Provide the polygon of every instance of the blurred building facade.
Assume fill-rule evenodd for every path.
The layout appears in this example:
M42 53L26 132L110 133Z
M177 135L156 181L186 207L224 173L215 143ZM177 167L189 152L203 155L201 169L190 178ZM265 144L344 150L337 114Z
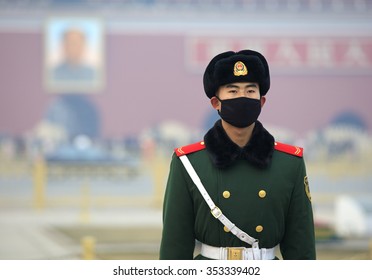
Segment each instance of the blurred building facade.
M55 107L56 99L68 99L67 95L81 95L96 108L99 117L94 125L98 137L119 139L140 134L144 129L170 119L184 123L192 129L202 129L211 109L202 87L202 73L208 61L219 51L251 48L261 50L269 60L272 76L272 87L268 95L268 101L261 118L267 123L288 128L303 137L309 130L323 127L331 121L334 116L346 110L355 112L363 119L369 131L372 126L372 114L369 108L372 98L370 94L372 67L371 1L320 1L305 0L297 1L282 0L272 1L159 1L58 1L54 0L26 1L0 1L0 58L2 62L0 80L1 84L0 103L0 132L7 135L20 136L37 126ZM45 85L44 63L48 20L55 18L100 18L103 31L105 85L99 92L84 90L71 90L63 92L51 92Z

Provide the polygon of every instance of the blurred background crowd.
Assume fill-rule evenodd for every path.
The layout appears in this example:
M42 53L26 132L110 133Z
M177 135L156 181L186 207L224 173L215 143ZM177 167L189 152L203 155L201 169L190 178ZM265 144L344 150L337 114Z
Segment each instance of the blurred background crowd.
M162 199L171 155L175 147L199 141L218 118L203 90L202 76L207 63L217 53L228 50L254 49L263 53L269 62L272 83L260 120L279 141L304 147L315 218L319 259L372 259L372 109L372 1L368 0L207 0L75 0L0 0L0 259L156 259L160 240Z

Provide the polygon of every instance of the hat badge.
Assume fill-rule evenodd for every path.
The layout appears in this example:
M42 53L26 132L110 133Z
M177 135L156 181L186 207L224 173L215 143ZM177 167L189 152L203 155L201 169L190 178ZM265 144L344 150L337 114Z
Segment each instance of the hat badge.
M244 63L240 61L239 61L235 63L234 68L234 75L237 76L244 76L248 74L248 71Z

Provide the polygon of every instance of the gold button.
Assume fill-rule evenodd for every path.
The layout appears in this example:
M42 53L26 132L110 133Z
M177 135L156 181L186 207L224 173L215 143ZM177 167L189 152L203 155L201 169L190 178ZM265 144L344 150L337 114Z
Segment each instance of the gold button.
M266 196L266 191L264 190L260 190L258 194L260 198L265 198Z
M256 232L262 232L263 230L263 226L259 225L257 226L256 227Z
M226 199L230 197L230 192L228 191L224 191L222 195L223 195L224 199L225 197Z
M224 227L224 231L226 232L230 232L230 231L225 225Z
M203 145L205 144L204 141L201 141L200 144Z

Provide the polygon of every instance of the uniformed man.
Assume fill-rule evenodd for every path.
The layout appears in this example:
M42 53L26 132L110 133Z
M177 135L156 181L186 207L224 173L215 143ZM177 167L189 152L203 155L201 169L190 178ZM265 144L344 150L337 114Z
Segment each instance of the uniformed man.
M275 248L278 246L283 259L316 259L312 206L302 148L276 142L274 138L257 119L265 102L270 85L269 67L264 56L254 50L244 50L237 52L228 51L215 56L206 68L203 79L205 93L210 99L211 104L221 117L204 137L203 141L176 149L172 158L163 206L163 230L159 259L278 259ZM195 243L201 244L200 254L194 254Z

